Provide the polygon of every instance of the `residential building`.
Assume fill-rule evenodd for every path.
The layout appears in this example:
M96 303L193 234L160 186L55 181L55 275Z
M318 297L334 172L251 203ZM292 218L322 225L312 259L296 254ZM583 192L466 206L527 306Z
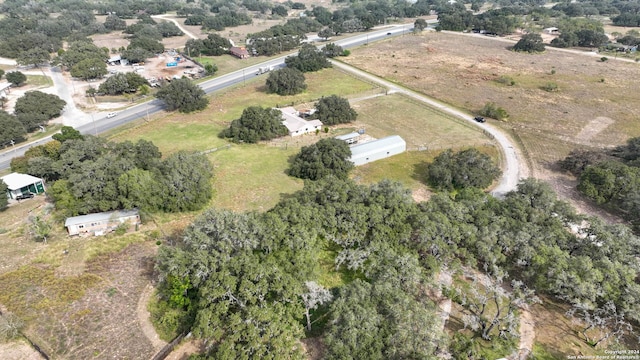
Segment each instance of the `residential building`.
M137 228L141 223L138 209L120 210L90 214L66 218L65 225L69 235L92 235L99 236L115 230L122 224L127 224L129 228Z
M15 199L20 195L29 193L36 194L45 193L45 187L43 179L26 174L16 173L11 173L11 174L1 177L2 181L8 186L7 197L11 199Z
M282 124L286 126L289 131L289 136L297 136L302 135L308 133L313 133L317 130L321 130L323 123L319 120L313 120L307 121L300 117L298 112L295 108L291 107L279 108L282 113L283 120Z

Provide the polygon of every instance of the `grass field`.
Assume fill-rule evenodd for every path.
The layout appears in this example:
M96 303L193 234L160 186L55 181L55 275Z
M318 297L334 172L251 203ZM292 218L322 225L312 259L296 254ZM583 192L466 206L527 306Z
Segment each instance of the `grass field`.
M549 50L542 54L533 55L517 53L507 50L508 44L497 40L452 34L430 32L377 43L356 49L343 61L411 88L462 109L477 111L488 102L493 102L506 109L510 115L509 122L495 124L519 135L537 170L542 170L548 164L564 157L574 147L604 147L621 144L629 137L640 135L640 120L636 115L640 110L640 102L634 100L639 88L636 78L640 75L640 66L635 63L616 61L600 62L597 58ZM506 86L494 81L501 76L511 76L515 81L515 86ZM550 82L558 84L559 92L545 92L541 87Z
M47 76L43 75L27 75L27 79L26 83L37 88L45 88L53 86L53 82L51 78Z

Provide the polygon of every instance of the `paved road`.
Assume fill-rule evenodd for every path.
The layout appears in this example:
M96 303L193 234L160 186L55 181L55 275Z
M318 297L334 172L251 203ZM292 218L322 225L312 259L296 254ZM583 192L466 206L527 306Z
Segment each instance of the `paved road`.
M62 115L64 125L72 126L84 134L90 134L97 135L134 120L143 119L156 112L163 110L163 105L161 101L155 99L145 103L120 111L116 117L107 120L105 112L93 114L85 113L76 108L71 96L71 90L64 80L61 73L57 68L52 68L51 74L58 96L68 102ZM204 91L208 94L251 79L258 76L257 72L260 67L272 67L276 69L284 66L286 55L224 75L216 77L200 84ZM382 30L378 30L340 40L335 42L345 48L350 48L391 36L401 35L411 30L411 24L390 27ZM10 167L10 162L13 157L21 156L31 147L41 145L51 140L51 136L39 140L14 146L0 154L0 171Z
M480 128L492 136L500 146L504 158L503 173L499 183L493 190L492 194L497 197L501 197L508 192L514 190L519 180L527 174L526 169L520 168L525 165L520 162L514 146L510 139L499 129L488 123L478 123L473 120L473 116L448 106L436 100L402 87L371 74L358 69L338 61L332 61L335 67L339 67L356 75L367 79L389 89L388 94L393 93L400 93L427 104L442 111L467 121Z

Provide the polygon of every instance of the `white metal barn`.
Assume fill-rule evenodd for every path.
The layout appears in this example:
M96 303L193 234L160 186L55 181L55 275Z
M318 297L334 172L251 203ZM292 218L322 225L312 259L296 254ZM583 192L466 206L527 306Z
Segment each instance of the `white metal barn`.
M406 151L406 142L399 135L395 135L356 145L350 147L352 154L350 161L354 163L357 166L362 165L402 153Z

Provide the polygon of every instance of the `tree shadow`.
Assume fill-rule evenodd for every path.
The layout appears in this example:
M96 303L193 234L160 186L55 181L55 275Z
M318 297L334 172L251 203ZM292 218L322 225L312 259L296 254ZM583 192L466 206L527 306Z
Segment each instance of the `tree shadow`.
M421 183L422 184L429 186L428 179L428 167L430 163L429 163L425 161L422 161L418 163L413 165L413 170L411 174L411 178Z

